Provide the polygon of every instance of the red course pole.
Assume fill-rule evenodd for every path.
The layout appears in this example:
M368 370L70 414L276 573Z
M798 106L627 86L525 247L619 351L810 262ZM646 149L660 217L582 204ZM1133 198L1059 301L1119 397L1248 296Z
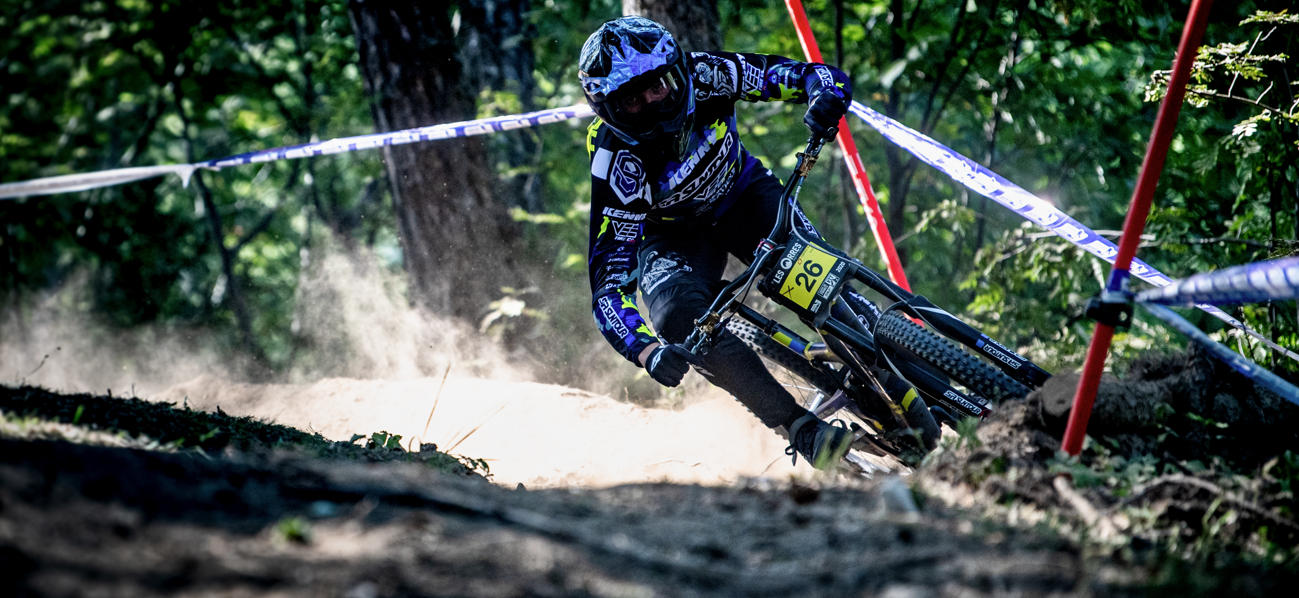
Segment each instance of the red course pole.
M894 282L908 291L911 290L902 267L890 234L862 163L854 140L849 129L847 118L843 117L839 124L838 142L852 177L853 183L863 207L881 255L887 264L890 277ZM823 59L811 29L800 0L786 0L786 5L794 22L800 42L807 58L811 62L823 63Z
M1127 291L1130 265L1136 252L1175 128L1193 63L1207 24L1207 19L1212 0L1193 0L1180 42L1167 92L1160 106L1152 135L1125 221L1123 232L1106 290L1112 292ZM1114 331L1113 326L1097 322L1074 400L1061 449L1071 455L1079 454Z

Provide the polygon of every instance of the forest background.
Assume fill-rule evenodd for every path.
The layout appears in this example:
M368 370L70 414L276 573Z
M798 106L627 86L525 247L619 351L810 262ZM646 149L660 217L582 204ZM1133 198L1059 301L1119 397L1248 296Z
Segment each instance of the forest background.
M110 339L137 347L163 343L213 355L233 373L271 382L381 373L357 353L357 327L395 333L347 306L346 294L368 284L392 302L362 303L361 312L406 305L437 323L402 351L438 354L479 335L499 341L473 359L523 363L538 379L649 401L664 392L608 348L592 324L585 260L590 205L584 122L574 121L494 135L197 173L188 188L173 177L78 193L0 202L0 336L39 340L42 321L72 322L129 370L141 353L107 348ZM783 3L748 0L637 1L489 0L408 4L389 0L229 0L200 8L175 0L0 0L0 182L137 165L195 162L270 147L581 103L576 64L580 44L602 22L632 11L662 18L688 48L803 56ZM978 161L1102 232L1120 228L1189 2L989 0L830 0L805 3L827 60L852 76L858 100ZM1213 10L1187 108L1183 112L1139 256L1174 278L1299 251L1299 136L1294 83L1297 21L1285 2L1218 2ZM914 289L1054 370L1078 365L1092 326L1081 314L1085 299L1098 291L1110 267L912 159L858 122L853 124L863 157ZM815 170L800 200L827 238L872 266L883 266L837 149ZM783 176L807 136L800 105L741 104L738 125L748 150ZM1288 348L1299 349L1299 322L1294 301L1238 308L1234 314ZM1183 341L1138 314L1136 325L1115 344L1118 354L1177 348ZM1195 311L1187 315L1244 353L1278 369L1299 369ZM6 364L4 376L21 376L55 348L35 346L22 364ZM342 256L352 275L321 287L330 256ZM408 375L441 375L444 360L414 360Z

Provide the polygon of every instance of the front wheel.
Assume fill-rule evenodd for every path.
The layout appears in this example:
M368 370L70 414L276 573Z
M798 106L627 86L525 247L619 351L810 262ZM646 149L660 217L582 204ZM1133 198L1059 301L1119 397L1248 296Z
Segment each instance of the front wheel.
M910 426L910 432L884 429L878 422L893 422L884 401L878 399L873 389L854 389L851 395L856 408L869 417L863 423L870 427L869 433L879 438L878 445L860 447L867 452L879 455L879 449L908 463L913 463L937 445L941 431L922 397L904 380L881 370L876 370L876 377L894 402L903 407L906 420ZM729 331L757 353L772 374L806 408L817 396L830 397L838 391L839 386L831 375L815 366L801 355L763 332L760 328L746 321L733 319L727 325ZM900 438L905 434L914 435L919 438Z

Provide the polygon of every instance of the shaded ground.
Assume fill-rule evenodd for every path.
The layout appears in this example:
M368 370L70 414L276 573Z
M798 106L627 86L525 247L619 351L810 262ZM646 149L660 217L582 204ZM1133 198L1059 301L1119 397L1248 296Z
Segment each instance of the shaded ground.
M947 512L928 512L912 520L881 508L876 488L795 491L662 485L626 486L600 491L508 491L476 478L453 477L409 464L366 465L278 455L238 455L212 460L190 454L166 454L45 442L1 442L0 551L6 595L58 595L509 596L549 595L640 596L818 596L869 595L910 589L910 595L976 595L1010 590L1038 596L1076 588L1084 577L1081 557L1068 543L1019 533L989 533Z
M976 433L946 440L918 473L917 486L950 505L980 511L991 520L1013 525L1045 525L1082 543L1086 554L1110 558L1151 571L1151 583L1171 595L1232 592L1255 596L1293 584L1299 571L1295 491L1299 486L1299 409L1202 353L1191 352L1147 356L1131 364L1123 378L1108 376L1102 382L1082 455L1073 458L1057 453L1078 379L1072 372L1057 376L1024 401L1002 405Z

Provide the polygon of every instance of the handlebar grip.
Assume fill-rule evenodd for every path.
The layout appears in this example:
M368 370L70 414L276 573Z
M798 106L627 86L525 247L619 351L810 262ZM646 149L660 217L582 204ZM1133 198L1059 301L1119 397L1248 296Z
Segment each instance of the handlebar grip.
M700 333L698 328L695 328L682 344L685 348L693 354L697 354L697 350L701 340L699 337Z

